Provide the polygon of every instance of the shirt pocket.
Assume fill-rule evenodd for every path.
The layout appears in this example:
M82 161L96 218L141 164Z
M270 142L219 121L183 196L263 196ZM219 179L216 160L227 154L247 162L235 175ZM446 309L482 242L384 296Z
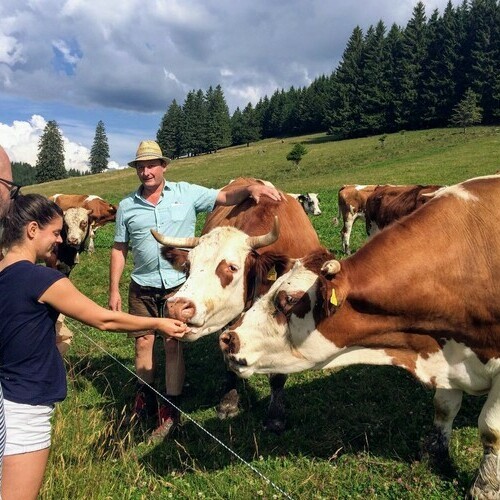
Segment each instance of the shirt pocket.
M190 206L186 204L178 203L173 203L170 208L171 216L172 221L177 222L183 221L187 219L190 212Z

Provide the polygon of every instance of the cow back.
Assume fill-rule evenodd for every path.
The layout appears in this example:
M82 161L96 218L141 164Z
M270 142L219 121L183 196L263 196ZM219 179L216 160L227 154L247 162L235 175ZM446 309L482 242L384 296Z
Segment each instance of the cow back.
M207 217L202 233L204 235L216 227L225 226L232 226L251 236L265 234L272 229L275 216L277 216L280 224L280 236L275 243L258 250L259 253L268 252L287 255L292 258L299 258L316 249L320 246L318 237L307 215L298 201L291 196L282 193L285 199L279 203L267 197L261 197L258 203L249 198L234 206L218 206ZM256 182L263 182L252 178L238 178L222 190L230 190L235 187L249 185Z
M366 213L365 213L367 232L370 233L373 225L376 225L380 230L393 222L411 213L428 201L431 197L430 195L443 186L437 185L381 185L376 187L366 202Z

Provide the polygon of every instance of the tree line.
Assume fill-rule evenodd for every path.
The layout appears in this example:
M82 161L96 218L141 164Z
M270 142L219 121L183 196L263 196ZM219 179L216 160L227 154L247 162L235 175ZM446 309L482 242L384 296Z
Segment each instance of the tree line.
M382 20L365 32L358 26L354 28L338 66L331 74L318 77L307 87L276 90L271 97L265 96L254 106L250 103L241 111L238 107L230 117L220 85L205 92L192 90L187 95L182 106L175 101L167 108L156 137L164 152L172 157L212 152L226 146L242 144L265 138L324 132L338 138L350 138L397 131L446 126L451 123L458 124L456 108L472 101L482 112L478 120L485 124L499 123L500 116L500 3L496 0L471 0L455 8L449 1L442 16L436 9L428 19L422 1L414 7L411 19L403 29L394 23L388 31Z
M182 106L174 99L163 116L157 132L157 140L165 154L173 158L216 152L221 148L253 142L265 138L324 132L338 139L358 137L398 131L447 126L451 124L464 127L473 123L495 124L500 122L500 0L465 0L456 8L449 1L442 15L436 10L427 18L424 4L418 1L405 28L394 24L388 31L382 20L364 32L358 25L354 28L338 65L330 75L321 75L307 87L276 90L271 97L265 96L254 106L250 102L242 111L238 106L231 117L221 85L188 92ZM70 173L64 169L64 145L56 121L49 121L40 140L35 175L36 183L68 177ZM90 173L99 173L108 167L109 149L103 121L99 121L89 159Z

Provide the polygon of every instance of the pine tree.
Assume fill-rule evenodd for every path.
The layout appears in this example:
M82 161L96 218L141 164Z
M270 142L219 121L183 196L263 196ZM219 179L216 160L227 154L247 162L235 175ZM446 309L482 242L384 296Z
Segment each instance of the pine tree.
M261 133L262 138L272 137L271 125L270 124L271 118L270 101L266 94L262 100L261 98L255 107L255 111L258 117Z
M244 144L245 142L244 129L244 125L241 110L237 107L231 118L231 124L232 144L237 145Z
M413 16L409 21L403 33L401 52L401 57L396 66L396 115L395 119L400 129L408 127L414 129L418 128L421 124L422 109L421 100L423 79L422 78L423 65L427 50L428 41L425 8L423 2L418 2L413 11Z
M481 123L482 115L482 109L478 104L478 100L479 96L469 88L462 100L454 107L452 116L450 120L451 124L463 127L463 132L466 133L466 127L476 124Z
M218 149L231 145L231 123L229 111L221 86L217 85L216 89L209 88L206 94L207 116L207 145L208 151L213 151L217 152Z
M398 128L397 121L400 105L397 98L398 94L398 85L399 65L402 58L402 44L403 34L401 28L397 25L393 23L385 40L385 49L387 54L388 60L387 74L386 79L388 83L387 96L387 109L386 113L387 127L387 131L395 132Z
M63 140L56 121L52 120L47 123L38 145L38 153L36 167L36 179L37 183L41 183L59 179L63 179L68 177L64 164L64 149Z
M498 93L500 86L500 28L499 24L500 16L500 6L496 0L472 0L470 8L470 37L471 59L472 64L469 82L472 89L481 96L481 105L484 110L484 122L490 124L495 122L495 117L500 114L500 104Z
M448 121L451 114L453 105L457 102L457 93L455 75L458 63L459 42L457 24L457 18L450 1L442 18L438 18L437 11L433 15L429 23L429 44L426 58L424 63L422 97L421 95L423 112L422 116L423 124L427 126L444 126Z
M273 137L282 136L285 132L285 113L286 99L285 92L282 88L281 90L276 90L269 100L269 122L268 124L269 128L268 133Z
M335 72L332 78L332 91L325 123L328 129L328 133L340 137L351 137L356 135L359 130L360 114L360 101L361 103L360 88L362 76L363 32L358 25L353 31L350 37L338 68Z
M257 115L250 102L242 112L243 132L243 141L249 146L250 142L256 141L260 139L260 124Z
M383 22L379 21L376 28L370 27L364 41L364 48L362 58L362 80L360 86L361 97L360 108L360 119L359 128L362 135L378 133L386 130L387 120L387 99L389 86L388 77L389 58L385 48L385 33L386 29Z
M207 111L205 99L203 91L200 89L197 91L190 91L183 106L183 112L185 120L185 139L186 151L193 156L207 151Z
M101 119L97 125L94 139L90 154L90 170L92 174L102 173L108 167L109 151L108 139L107 138L103 121Z
M183 155L185 151L184 136L184 119L182 107L178 105L175 99L174 99L162 119L157 135L157 141L165 155L171 158L177 158Z
M286 158L288 161L292 161L298 168L300 162L302 158L308 151L303 144L299 143L296 143L293 147L291 151L287 154Z

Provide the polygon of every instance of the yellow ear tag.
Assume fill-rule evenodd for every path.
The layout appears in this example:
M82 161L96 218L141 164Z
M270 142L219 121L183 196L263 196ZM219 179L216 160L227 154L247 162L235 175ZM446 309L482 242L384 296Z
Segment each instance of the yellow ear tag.
M276 281L277 277L277 273L275 267L273 266L269 271L267 276L267 280L272 281Z
M335 291L332 287L331 299L330 297L330 303L335 306L338 306L338 302Z

